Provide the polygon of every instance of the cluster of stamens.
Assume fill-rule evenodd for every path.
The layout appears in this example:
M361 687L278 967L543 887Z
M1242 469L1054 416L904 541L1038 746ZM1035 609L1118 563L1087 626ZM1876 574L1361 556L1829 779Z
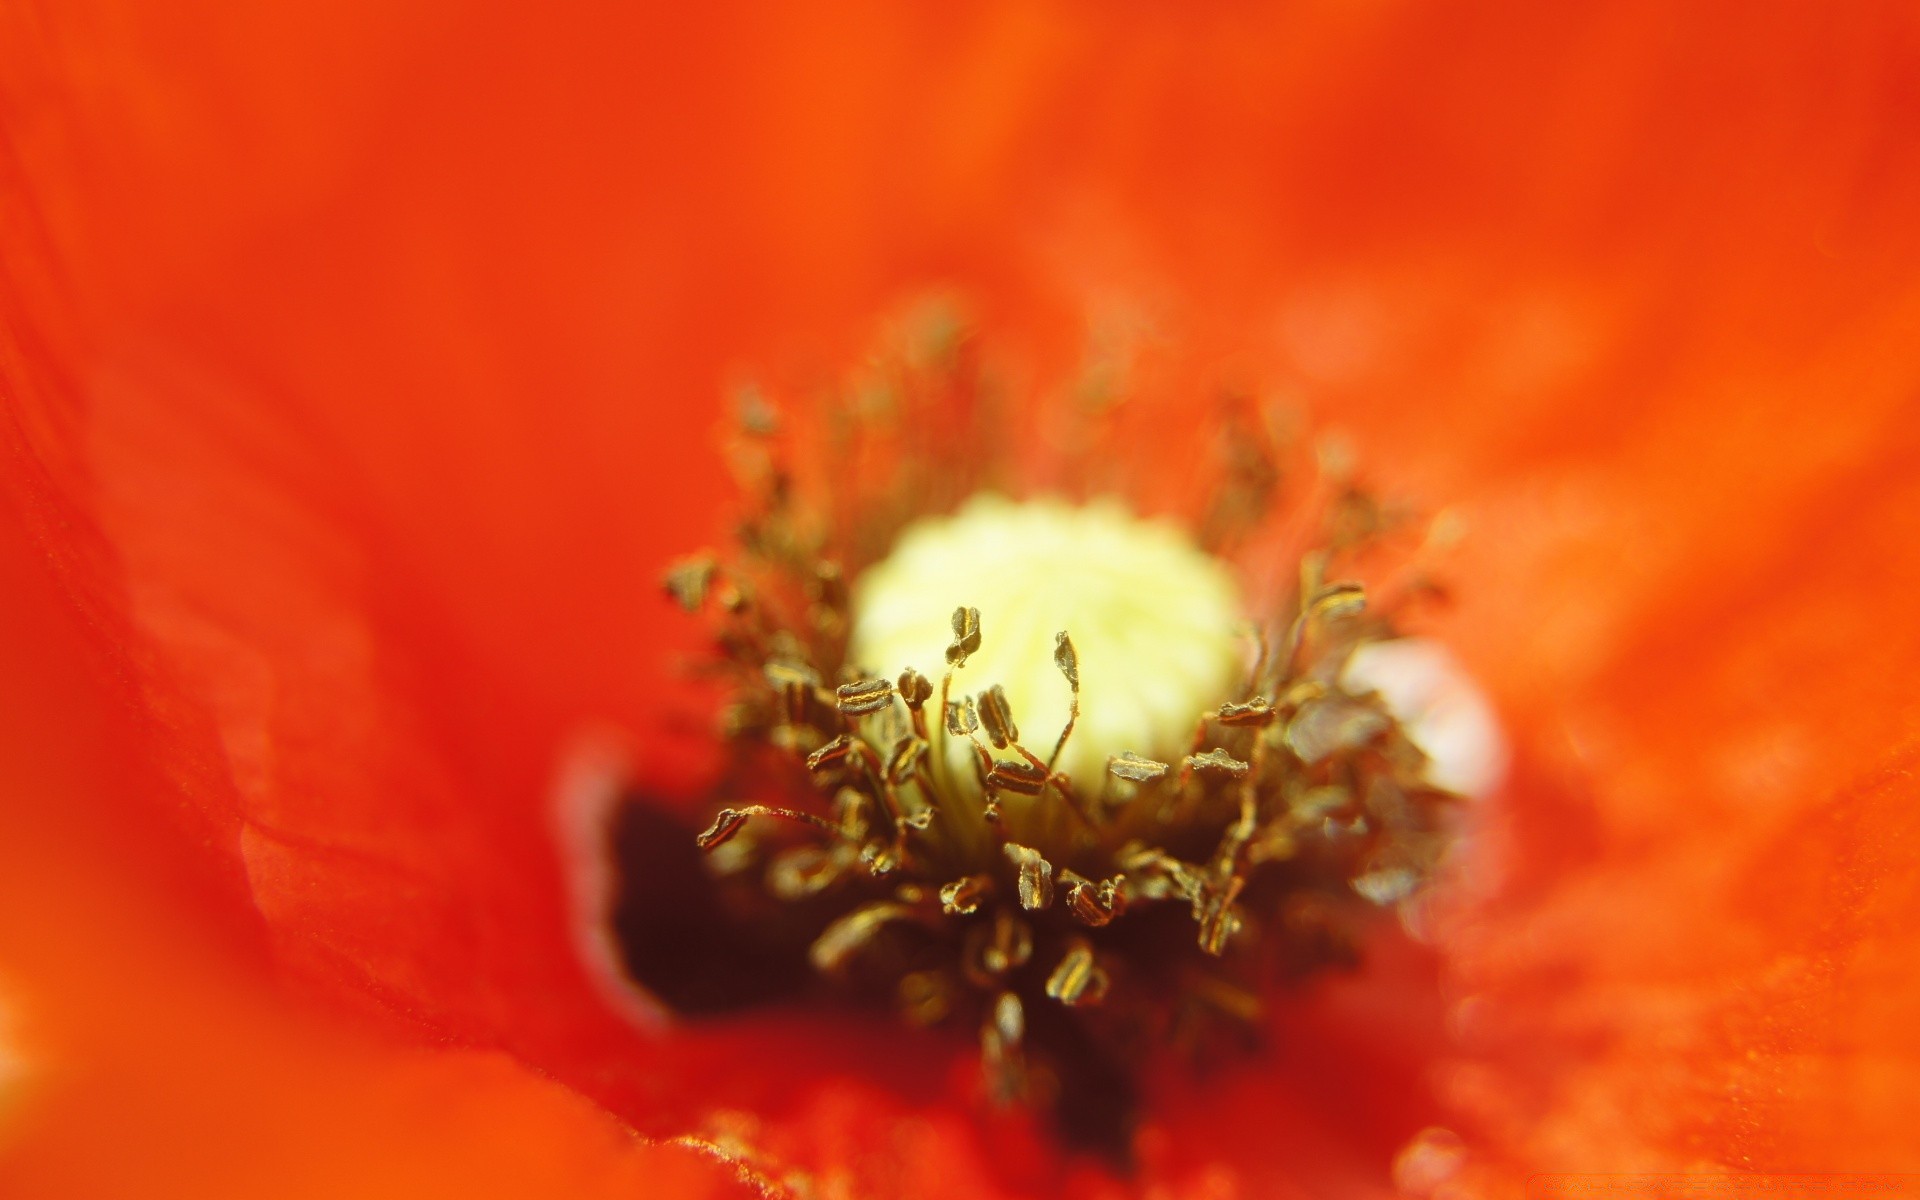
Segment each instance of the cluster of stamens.
M973 1023L990 1092L1001 1101L1062 1099L1090 1057L1106 1068L1133 1061L1147 1044L1190 1043L1212 1026L1252 1027L1274 982L1349 955L1350 914L1403 900L1425 880L1445 846L1449 794L1427 782L1425 759L1381 696L1350 684L1345 669L1356 648L1395 635L1359 584L1327 580L1324 548L1301 554L1298 589L1248 632L1244 673L1229 695L1191 715L1191 734L1174 749L1134 746L1111 751L1097 776L1062 768L1083 713L1103 703L1100 693L1085 694L1072 629L1057 632L1051 656L1068 715L1030 745L1002 683L967 669L994 628L994 612L959 605L937 683L912 665L853 662L849 634L857 616L840 560L776 487L734 563L701 557L676 567L668 587L686 608L717 613L721 669L731 688L723 723L763 788L750 802L730 797L697 840L716 872L759 900L816 914L807 957L820 978L855 994L880 995L913 1024Z

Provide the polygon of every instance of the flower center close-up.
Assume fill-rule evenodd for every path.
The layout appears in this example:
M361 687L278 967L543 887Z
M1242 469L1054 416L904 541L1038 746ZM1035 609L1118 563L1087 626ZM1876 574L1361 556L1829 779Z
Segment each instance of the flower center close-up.
M667 586L687 609L714 613L717 670L729 691L722 724L737 758L699 842L722 904L743 923L784 930L827 995L891 1009L905 1024L973 1030L988 1101L1052 1108L1069 1136L1125 1158L1137 1082L1151 1060L1172 1057L1201 1068L1225 1046L1251 1043L1273 989L1357 956L1370 909L1399 905L1423 885L1452 839L1459 797L1435 781L1429 758L1358 656L1403 641L1394 623L1419 586L1380 606L1361 581L1333 573L1378 558L1401 520L1324 463L1288 480L1285 448L1256 428L1238 428L1228 458L1265 485L1236 497L1231 466L1205 486L1200 511L1216 515L1213 551L1176 516L1136 517L1125 495L1103 492L1072 500L1046 490L1016 500L991 449L976 464L990 485L951 504L910 493L881 520L858 504L844 527L813 506L770 412L744 434L758 493L733 555L685 560ZM839 437L915 433L929 394L984 405L989 387L930 353L931 366L892 382L884 420L847 416ZM1279 577L1290 584L1249 595L1242 579Z
M520 1200L1565 1200L1573 1196L1920 1194L1920 428L1920 3L1266 1L1262 3L755 4L0 0L0 1198Z

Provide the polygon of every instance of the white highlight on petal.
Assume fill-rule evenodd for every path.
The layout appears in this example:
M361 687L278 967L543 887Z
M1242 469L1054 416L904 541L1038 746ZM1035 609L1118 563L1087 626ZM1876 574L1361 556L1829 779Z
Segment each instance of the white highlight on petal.
M1492 708L1457 659L1439 642L1419 637L1365 644L1354 653L1341 680L1355 692L1377 691L1411 738L1430 759L1426 778L1434 785L1467 797L1483 797L1495 789L1505 775L1508 759L1507 743Z
M983 645L954 679L954 699L1003 685L1024 746L1044 758L1050 752L1069 711L1069 686L1054 664L1055 633L1067 630L1077 652L1081 685L1081 717L1059 765L1078 780L1099 780L1109 756L1128 750L1151 756L1178 756L1201 713L1228 698L1245 667L1246 645L1237 633L1244 620L1237 584L1226 567L1197 548L1173 522L1138 519L1115 500L1076 506L1053 498L1019 502L981 494L951 517L922 519L904 531L891 555L862 574L853 588L852 662L891 679L909 664L938 684L945 670L953 609L965 606L979 609ZM957 762L969 751L960 743L952 749Z
M629 783L635 778L634 760L624 740L612 730L590 730L577 735L562 754L551 792L551 828L568 892L570 930L575 950L593 988L617 1013L642 1028L659 1029L671 1021L666 1006L630 977L613 923L620 883L613 842L614 826Z

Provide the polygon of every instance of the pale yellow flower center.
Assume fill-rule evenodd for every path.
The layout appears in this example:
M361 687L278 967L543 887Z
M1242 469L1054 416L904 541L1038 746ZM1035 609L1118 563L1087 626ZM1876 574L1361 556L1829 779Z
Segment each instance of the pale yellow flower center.
M1077 653L1082 713L1057 767L1087 785L1097 785L1110 757L1127 751L1177 762L1201 715L1231 696L1249 664L1238 586L1226 566L1202 552L1179 527L1168 521L1138 519L1116 500L1077 505L1049 499L1018 502L981 494L952 516L922 519L903 532L890 556L861 575L854 587L851 663L890 679L910 665L938 684L944 673L955 607L979 610L982 645L953 679L954 700L1003 685L1023 745L1043 758L1050 754L1068 715L1070 692L1054 656L1056 633L1066 630ZM972 751L957 738L948 753L959 763Z

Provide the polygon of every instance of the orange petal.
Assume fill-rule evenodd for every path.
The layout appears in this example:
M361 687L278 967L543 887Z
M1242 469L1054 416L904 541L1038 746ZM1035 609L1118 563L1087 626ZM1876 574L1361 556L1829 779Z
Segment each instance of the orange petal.
M0 671L9 681L0 718L0 760L7 762L10 818L0 864L0 1192L39 1196L522 1196L526 1195L740 1197L769 1194L745 1183L734 1166L688 1148L647 1144L607 1113L500 1053L407 1047L288 1002L243 934L206 926L205 888L159 851L173 835L155 815L125 803L129 791L159 789L139 761L137 726L52 590L11 520L0 528Z
M658 558L699 538L721 490L704 438L713 379L787 335L839 338L893 288L943 273L981 288L992 313L1063 358L1088 299L1199 297L1171 320L1199 359L1270 365L1357 435L1389 480L1465 509L1476 534L1448 631L1495 693L1521 746L1500 875L1484 878L1445 948L1471 997L1453 1022L1479 1062L1449 1075L1448 1094L1514 1164L1815 1161L1807 1130L1849 1125L1852 1098L1905 1096L1912 1050L1890 1016L1912 994L1891 922L1911 857L1892 849L1913 710L1896 688L1915 651L1898 631L1910 579L1904 514L1919 172L1911 148L1912 17L1895 4L1821 15L1621 4L1468 14L1390 3L1109 15L1009 3L957 18L848 3L826 18L676 20L612 8L583 20L510 8L137 11L110 5L6 17L7 110L29 115L0 170L21 171L34 206L10 208L6 304L7 482L149 726L119 733L160 756L184 823L213 853L173 855L208 921L225 929L259 911L280 958L307 979L439 1034L512 1047L658 1119L647 1044L616 1027L572 962L543 805L557 745L584 720L607 718L655 737L670 633L645 608ZM1238 1094L1252 1113L1297 1113L1287 1074ZM1381 1102L1384 1125L1349 1124L1366 1152L1419 1115ZM736 1070L721 1091L772 1111L779 1100ZM1840 1146L1865 1156L1890 1135L1867 1119ZM1199 1121L1179 1134L1198 1162L1212 1147ZM1480 1013L1513 1032L1484 1048ZM832 1079L824 1051L794 1072ZM1801 1017L1859 1018L1858 1035Z

